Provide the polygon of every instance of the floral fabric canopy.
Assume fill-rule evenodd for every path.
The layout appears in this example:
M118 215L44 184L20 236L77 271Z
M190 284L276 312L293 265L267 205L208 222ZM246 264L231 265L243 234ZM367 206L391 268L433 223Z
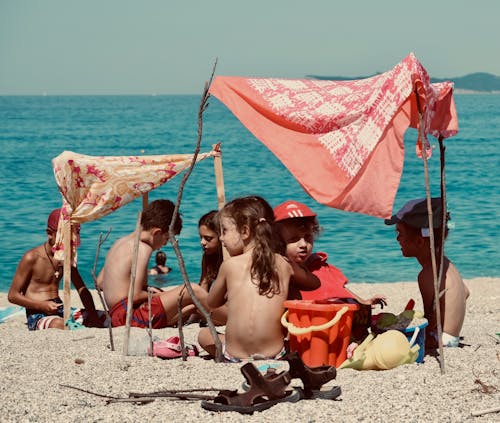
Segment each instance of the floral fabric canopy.
M112 212L135 199L165 183L190 166L193 159L193 154L141 156L91 156L65 151L52 160L54 173L56 181L63 198L62 212L55 244L55 259L63 260L62 231L64 223L69 221L78 224L95 220ZM208 153L198 154L197 161L216 155L215 150Z
M447 138L459 131L451 82L431 84L427 73L415 56L411 54L389 71L366 79L347 81L233 77L221 76L215 78L209 91L229 108L242 123L281 160L310 196L320 203L336 208L386 218L390 216L402 172L404 157L403 134L409 126L418 127L420 110L423 124L422 133Z

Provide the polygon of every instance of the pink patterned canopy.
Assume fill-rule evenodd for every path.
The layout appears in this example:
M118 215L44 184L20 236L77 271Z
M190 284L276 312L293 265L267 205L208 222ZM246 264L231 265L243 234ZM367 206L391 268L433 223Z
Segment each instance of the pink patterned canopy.
M427 73L414 55L410 54L390 71L366 79L347 81L313 80L298 80L220 76L215 78L209 91L228 107L243 124L280 159L312 198L323 204L336 208L386 218L390 216L402 172L404 157L403 135L408 126L417 127L421 110L423 124L422 133L446 138L457 133L458 125L451 82L431 84Z
M64 222L70 221L77 224L95 220L112 212L135 199L165 183L191 165L193 154L141 156L91 156L65 151L52 160L55 178L63 199L62 212L55 244L55 259L63 260L62 231ZM214 151L207 153L198 154L197 162L220 153Z

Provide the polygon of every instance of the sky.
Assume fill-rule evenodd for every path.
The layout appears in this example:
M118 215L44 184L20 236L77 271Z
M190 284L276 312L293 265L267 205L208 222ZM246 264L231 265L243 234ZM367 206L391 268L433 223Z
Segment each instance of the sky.
M302 78L308 75L365 76L390 70L412 51L432 77L442 78L462 76L474 72L487 72L500 76L500 24L500 0L366 0L253 0L249 1L231 0L0 0L0 95L139 94L200 94L216 63L215 74L254 77Z

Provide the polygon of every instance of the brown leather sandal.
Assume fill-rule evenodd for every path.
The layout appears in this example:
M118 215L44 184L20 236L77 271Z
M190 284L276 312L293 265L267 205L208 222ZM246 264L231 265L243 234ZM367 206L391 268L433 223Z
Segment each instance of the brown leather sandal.
M291 380L289 373L285 371L279 373L273 372L265 376L251 363L247 363L241 367L241 371L247 381L248 387L248 391L239 394L236 390L224 390L219 392L212 402L208 401L202 401L201 405L205 409L212 411L234 411L245 414L251 414L256 411L263 411L280 402L295 402L301 399L301 393L297 390L286 390Z
M324 399L336 399L341 393L341 389L339 386L335 386L329 390L321 390L321 387L328 382L336 378L336 368L332 366L328 366L310 367L304 364L297 352L289 352L283 359L289 362L289 373L291 378L298 378L302 380L303 386L303 397L307 399L319 398Z

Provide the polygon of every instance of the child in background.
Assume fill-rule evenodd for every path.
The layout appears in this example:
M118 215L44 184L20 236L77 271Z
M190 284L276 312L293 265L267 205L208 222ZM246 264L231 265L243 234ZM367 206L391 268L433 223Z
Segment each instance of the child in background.
M152 268L150 269L149 274L152 275L160 275L169 273L172 269L170 267L166 266L166 262L167 258L166 253L162 251L158 251L156 254L155 259L156 265Z
M200 285L207 291L209 291L217 276L221 263L222 265L223 257L222 245L219 239L220 225L218 217L218 213L216 210L212 210L201 217L198 223L198 227L200 239L200 243L203 250L200 281Z
M327 263L328 255L323 252L313 253L314 238L319 234L320 230L317 216L310 208L303 204L295 201L287 201L274 208L276 227L281 245L280 250L287 256L290 261L306 266L321 281L321 285L318 289L311 291L300 291L301 298L307 300L320 300L333 297L344 298L353 298L363 305L386 304L386 296L378 295L366 300L360 297L344 286L348 283L348 280L339 268Z
M426 199L409 200L391 219L385 219L385 224L390 225L396 224L397 240L401 247L402 255L406 257L415 257L423 268L418 275L418 283L423 303L425 316L429 323L426 329L426 349L433 349L438 346L437 329L437 322L434 301L434 279L432 267L432 257L430 248L429 223ZM443 274L439 289L440 295L440 310L442 329L442 338L443 346L450 347L459 347L459 338L466 311L466 301L469 295L469 290L463 281L456 267L445 255L443 265ZM441 228L442 220L442 211L441 198L431 198L431 203L433 219L435 252L437 268L438 270L440 265L441 243L442 232ZM449 232L446 226L445 231L445 240ZM448 214L445 219L450 219Z
M220 224L217 210L213 210L200 217L198 224L198 228L200 239L200 244L203 251L200 280L199 284L204 290L208 292L216 278L223 259L222 245L219 239ZM223 305L210 313L214 325L218 326L225 325L227 320L227 307ZM199 322L201 326L206 326L206 321L194 307L189 306L192 313L185 323L186 325Z
M207 300L209 307L216 308L226 303L228 308L228 314L225 335L219 335L224 346L223 350L225 361L230 362L238 362L244 359L266 358L277 359L285 354L283 330L280 320L284 310L283 304L287 297L291 277L302 289L316 289L319 285L319 280L302 266L291 262L275 252L272 224L274 219L273 210L265 200L255 195L236 199L226 204L220 213L221 229L220 239L231 257L221 263L217 278L208 295ZM211 355L215 355L215 346L209 330L205 328L200 331L198 339L200 345Z

